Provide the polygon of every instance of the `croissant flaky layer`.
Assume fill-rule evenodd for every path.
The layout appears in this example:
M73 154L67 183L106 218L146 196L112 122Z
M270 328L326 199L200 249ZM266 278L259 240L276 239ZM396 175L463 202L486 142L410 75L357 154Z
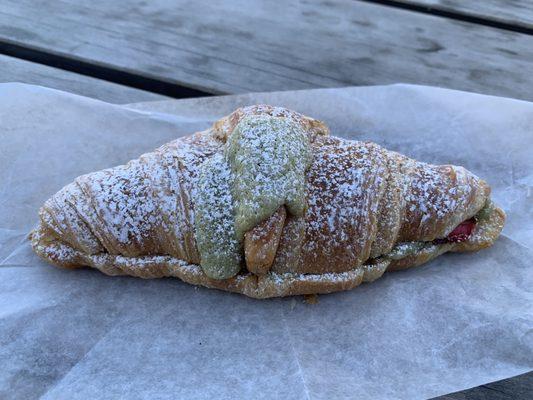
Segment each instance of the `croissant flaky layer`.
M490 189L485 182L461 167L447 165L437 166L419 162L371 143L352 141L330 136L328 128L320 122L286 109L268 106L254 106L240 109L219 121L209 130L176 140L125 165L81 176L50 198L40 210L40 223L30 237L36 254L57 265L70 268L90 266L110 275L131 275L146 278L173 276L190 283L237 292L256 298L330 292L351 289L362 282L377 279L386 271L419 265L447 251L474 251L491 245L500 233L505 219L504 213L490 201ZM307 135L312 156L305 174L306 206L303 215L292 215L283 204L267 218L245 233L242 239L242 266L238 274L228 279L212 279L201 268L202 257L198 249L195 222L195 204L201 167L207 160L222 152L225 144L241 121L262 116L287 119L299 126Z

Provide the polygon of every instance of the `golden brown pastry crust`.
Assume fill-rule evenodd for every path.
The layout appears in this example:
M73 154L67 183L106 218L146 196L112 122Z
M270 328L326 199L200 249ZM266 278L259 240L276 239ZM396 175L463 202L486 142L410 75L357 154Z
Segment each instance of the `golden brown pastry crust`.
M362 282L376 279L387 270L398 270L421 264L447 251L473 251L492 245L503 227L504 212L492 205L487 217L477 223L474 232L466 242L431 244L435 239L445 238L460 223L476 215L489 201L490 189L486 183L461 167L430 165L413 160L372 143L351 141L329 136L328 128L320 122L285 109L268 106L254 106L238 110L214 124L213 129L176 140L125 165L79 177L46 202L40 212L40 226L31 234L32 245L37 254L56 265L70 268L90 266L110 275L131 275L146 278L173 276L194 284L237 292L256 298L330 292L351 289ZM198 265L200 260L194 234L194 206L192 197L199 166L209 157L219 150L241 117L266 114L291 118L302 125L308 134L313 152L313 162L306 175L308 209L303 217L275 214L250 231L245 246L247 270L228 280L214 280L207 277ZM399 242L428 242L422 250L397 261L386 256Z
M275 258L283 230L287 214L285 206L281 206L274 214L254 227L244 235L244 252L246 269L251 272L257 275L261 275L266 273L270 270Z

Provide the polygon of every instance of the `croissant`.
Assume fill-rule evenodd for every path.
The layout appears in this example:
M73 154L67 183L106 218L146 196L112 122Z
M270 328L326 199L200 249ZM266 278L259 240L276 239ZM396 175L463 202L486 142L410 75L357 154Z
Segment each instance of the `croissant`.
M40 210L39 224L30 236L33 249L39 256L56 265L68 268L90 266L110 275L130 275L144 278L177 277L188 283L240 293L256 298L323 293L352 289L362 283L376 280L386 271L395 271L422 264L446 252L474 251L491 246L502 230L506 214L491 201L488 184L460 166L432 165L417 161L369 142L353 141L331 136L324 123L284 108L258 105L239 109L217 122L208 130L175 140L124 165L81 176L47 200Z

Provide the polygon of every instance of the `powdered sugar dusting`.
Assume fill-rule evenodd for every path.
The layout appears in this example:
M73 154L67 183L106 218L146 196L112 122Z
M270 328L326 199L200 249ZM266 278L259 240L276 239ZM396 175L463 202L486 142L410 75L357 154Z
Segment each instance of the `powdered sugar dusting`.
M406 211L404 215L403 225L410 228L404 230L401 240L416 240L429 241L435 239L435 232L441 232L441 237L445 237L449 232L462 221L471 217L481 208L482 203L471 201L480 185L476 182L477 178L460 167L448 166L436 166L408 159L404 166ZM444 228L449 231L442 232Z
M234 184L235 179L226 160L222 154L217 153L203 164L201 173L198 182L198 187L194 197L196 210L196 239L201 258L201 267L209 277L216 279L227 279L239 273L242 257L242 241L236 233L235 220L235 207L231 189Z
M104 249L111 254L134 256L149 254L170 254L195 262L199 262L195 244L193 207L191 196L195 186L200 164L222 145L205 134L174 141L151 153L144 154L138 160L132 160L128 164L82 176L56 194L43 208L42 221L50 228L66 239L73 237L78 240L69 242L74 246L92 254ZM48 216L49 211L54 217Z
M308 172L308 209L305 219L307 223L305 240L302 249L304 253L303 265L315 265L318 270L323 270L326 264L334 270L344 269L358 265L368 258L371 244L368 233L375 229L375 221L386 172L386 161L381 148L377 145L340 139L331 137L317 141L313 147L314 154L313 163Z
M309 141L305 132L301 127L289 119L270 116L256 116L242 118L225 143L223 154L216 154L202 165L195 201L197 211L196 238L201 256L201 266L209 277L216 279L226 279L238 273L242 258L242 242L245 233L270 216L282 205L286 205L290 213L301 217L305 209L305 171L310 161Z
M327 137L327 128L319 122L282 108L267 106L252 106L237 111L214 126L212 130L176 140L125 165L80 177L46 202L41 212L42 232L35 235L34 246L40 254L61 265L82 265L86 262L111 274L126 273L139 276L164 276L173 268L180 273L201 274L197 247L198 233L198 193L216 195L216 189L202 187L199 178L202 167L221 158L229 134L240 121L264 115L291 121L304 129L310 141L313 161L306 173L305 182L307 209L303 216L297 217L297 212L287 217L276 259L268 278L276 282L343 282L345 271L351 281L376 279L385 269L384 264L393 246L400 242L422 242L445 236L462 221L476 215L489 196L486 184L462 168L450 166L434 166L409 159L372 144ZM490 216L499 215L497 222L483 221L468 241L456 245L463 249L476 248L494 240L501 228L504 217L492 208ZM219 210L232 213L236 202L227 187L221 199L224 204ZM272 186L265 175L261 189L250 197L255 199L262 193L281 192ZM230 222L215 227L221 238L232 235ZM282 169L275 160L276 151L259 155L273 165L273 170ZM250 273L241 273L235 278L235 282L248 282ZM282 192L290 192L296 187L293 180ZM213 214L207 220L224 220ZM373 248L372 258L379 258L366 262ZM211 242L216 247L221 241L217 239ZM258 286L268 281L259 279ZM262 177L253 170L253 177ZM441 247L429 246L441 251Z
M268 105L254 105L245 107L238 109L228 116L215 123L213 127L213 133L215 137L224 141L230 136L236 126L243 118L259 116L269 116L285 118L290 120L303 128L307 132L310 141L314 141L317 136L329 136L329 128L321 122L305 116L292 110L283 107L279 107Z
M235 176L234 184L232 190L235 201L235 224L238 237L242 238L246 232L271 215L282 205L286 205L290 213L297 216L302 216L306 205L305 171L308 167L311 160L308 138L302 128L289 119L269 116L259 116L252 118L248 117L241 120L228 140L225 149L225 156Z

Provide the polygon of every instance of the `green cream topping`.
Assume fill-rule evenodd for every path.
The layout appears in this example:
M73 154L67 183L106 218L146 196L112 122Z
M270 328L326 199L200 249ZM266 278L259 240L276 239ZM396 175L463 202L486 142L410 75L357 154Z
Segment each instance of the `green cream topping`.
M223 155L218 153L206 161L202 166L199 177L198 188L194 194L195 204L195 225L197 246L201 257L201 266L206 275L214 279L227 279L238 273L240 269L241 257L241 244L235 234L233 212L233 201L230 190L233 183L233 177Z
M290 213L297 216L303 216L306 207L305 172L311 160L308 138L306 134L300 126L289 119L269 116L260 116L252 118L245 118L238 124L229 138L224 152L235 178L232 193L236 203L235 216L235 229L239 237L275 212L284 203Z
M311 152L307 135L299 125L290 119L270 116L244 117L235 128L224 147L222 154L217 154L201 166L198 189L195 194L195 208L196 212L195 225L197 242L201 260L201 267L208 276L215 279L226 279L238 274L242 263L242 245L244 234L249 230L273 214L281 205L285 205L290 213L296 216L302 216L306 209L305 172L311 161Z
M494 204L491 200L487 200L484 206L475 216L478 221L484 221L489 220L494 208Z

